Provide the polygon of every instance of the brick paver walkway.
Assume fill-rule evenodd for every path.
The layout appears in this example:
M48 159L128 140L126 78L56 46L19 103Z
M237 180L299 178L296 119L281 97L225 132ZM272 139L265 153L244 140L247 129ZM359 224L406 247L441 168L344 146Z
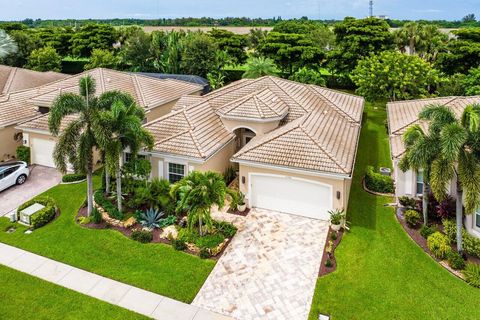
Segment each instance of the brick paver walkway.
M198 307L187 304L141 289L116 281L25 251L5 244L0 243L0 263L9 267L81 293L136 312L154 319L167 320L227 320L231 318Z
M236 217L234 223L239 226L239 230L194 300L193 305L230 316L240 320L261 319L290 320L307 319L317 279L328 230L328 222L263 210L253 209L246 218ZM217 213L216 218L222 216Z

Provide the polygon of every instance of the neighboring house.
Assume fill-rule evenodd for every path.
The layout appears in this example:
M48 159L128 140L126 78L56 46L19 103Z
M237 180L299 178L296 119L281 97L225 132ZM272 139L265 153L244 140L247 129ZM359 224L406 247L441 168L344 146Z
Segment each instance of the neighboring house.
M347 208L353 170L360 131L364 102L364 98L311 85L302 84L274 77L264 77L256 80L246 79L238 81L201 97L187 96L180 98L171 113L144 125L156 137L153 151L144 153L152 163L152 176L165 178L174 183L193 170L222 172L233 164L239 169L239 188L246 196L249 206L263 208L325 220L329 219L328 210Z
M453 110L457 116L461 115L467 105L476 103L480 103L480 96L474 97L444 97L440 98L416 100L396 102L392 102L387 104L389 134L391 153L394 168L393 173L396 186L396 196L398 197L406 195L412 197L418 197L422 195L423 191L423 177L422 172L414 172L410 170L406 172L402 172L398 166L400 160L406 151L402 140L402 136L409 127L416 124L420 125L424 131L428 131L428 123L424 121L419 121L419 114L427 105L443 105L447 106ZM465 225L469 233L480 238L480 208L475 214L466 216ZM449 191L451 195L455 195L455 184L453 180Z
M22 97L26 96L26 90L35 87L43 85L57 80L66 78L68 76L63 74L54 72L37 72L31 70L0 65L0 156L0 161L10 160L15 157L16 149L21 143L21 137L18 130L15 130L15 126L19 121L23 121L31 117L32 112L21 110L15 110L16 101L16 97ZM10 99L10 95L14 96Z
M54 100L62 93L79 93L78 83L80 78L88 74L96 80L96 96L108 91L119 90L131 94L140 106L146 109L146 123L169 113L176 102L184 94L201 94L203 87L196 84L171 79L165 80L106 69L98 68L58 81L26 91L12 93L2 101L0 96L0 118L9 116L14 118L15 123L20 123L14 127L23 132L23 145L31 147L31 163L54 168L54 163L52 154L57 140L50 133L48 129L48 112ZM75 116L71 116L62 122L62 128L66 126Z

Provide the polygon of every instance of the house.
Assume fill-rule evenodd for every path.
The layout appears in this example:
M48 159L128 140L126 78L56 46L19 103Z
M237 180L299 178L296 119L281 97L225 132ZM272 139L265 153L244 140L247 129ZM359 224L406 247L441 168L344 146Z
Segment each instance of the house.
M24 97L29 89L67 77L67 75L54 72L37 72L31 70L0 65L0 157L0 161L10 160L15 157L16 150L17 146L21 144L21 137L15 127L19 122L30 118L32 113L28 110L15 110L16 101L16 97ZM15 92L19 93L13 94Z
M96 82L96 96L108 91L119 90L129 93L146 112L146 123L169 113L176 102L182 95L189 94L193 95L201 94L203 87L196 84L170 79L161 79L106 69L98 68L29 90L15 92L0 98L0 119L10 117L10 123L15 123L15 129L23 132L23 144L31 148L31 163L51 167L55 167L52 154L57 140L50 133L48 129L48 111L56 97L62 93L78 93L79 89L78 83L80 78L87 75L92 76ZM74 116L71 116L61 123L64 128Z
M434 104L447 106L453 110L457 116L461 115L467 105L476 103L480 103L480 96L474 97L447 97L395 102L388 103L387 107L389 136L394 171L393 172L396 189L395 193L396 197L404 196L415 197L421 196L423 192L423 179L422 172L414 172L410 170L406 172L402 172L398 166L400 160L405 152L405 147L402 140L402 136L407 129L412 125L419 124L425 131L428 130L428 124L424 121L419 120L419 114L426 106ZM480 238L480 209L473 215L466 216L465 226L469 233ZM453 181L449 191L451 195L455 195L455 184Z
M351 182L361 125L364 102L363 98L312 85L306 85L274 77L264 77L257 79L243 79L203 96L184 96L176 104L170 113L144 125L155 137L155 144L152 151L144 153L152 165L152 176L167 179L174 183L193 170L222 172L233 164L239 171L239 188L245 194L249 206L262 208L325 220L329 219L329 210L347 208Z

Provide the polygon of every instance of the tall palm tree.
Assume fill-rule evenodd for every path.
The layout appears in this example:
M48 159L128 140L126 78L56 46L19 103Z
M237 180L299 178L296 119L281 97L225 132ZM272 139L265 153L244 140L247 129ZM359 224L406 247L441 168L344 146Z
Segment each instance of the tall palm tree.
M194 171L171 187L171 197L177 200L177 212L188 212L188 228L191 229L198 225L200 235L203 236L205 232L203 225L205 224L207 231L212 227L211 208L213 205L224 206L227 189L225 182L220 174L213 172L207 172L203 173Z
M439 132L439 138L440 152L432 163L431 174L431 183L432 189L437 199L445 199L447 195L447 189L454 178L456 182L456 222L457 228L456 239L458 252L462 252L463 208L463 204L467 215L473 213L480 204L480 105L468 105L458 120L452 110L445 106L434 106L427 106L420 114L421 118L431 121L429 129Z
M84 76L79 81L79 90L80 94L66 93L59 95L55 100L50 110L49 119L49 130L54 136L58 136L58 141L54 150L54 161L58 169L62 172L66 172L68 163L74 164L81 172L85 172L87 176L87 192L88 214L89 216L93 209L93 183L92 179L93 169L93 150L97 145L94 132L102 129L95 125L95 119L98 117L100 110L99 98L95 97L95 82L93 78L89 76ZM62 120L74 116L73 120L69 122L65 129L61 130Z
M107 172L115 172L116 176L116 184L117 206L119 211L122 212L122 194L120 158L124 150L128 148L131 154L135 157L142 147L153 148L154 139L148 130L142 127L143 120L145 117L144 109L137 105L132 97L128 94L117 91L111 91L108 98L113 100L110 109L106 108L100 113L96 124L103 129L96 132L96 138L105 155L106 169Z
M243 78L248 78L253 79L258 78L264 76L272 75L273 76L278 74L278 70L273 60L269 58L259 57L253 57L248 59L246 65L246 70L244 74L243 73Z
M413 170L417 172L423 169L423 185L424 183L422 200L423 208L423 218L425 227L428 223L428 202L430 191L430 180L432 163L440 152L439 140L440 136L438 131L429 130L426 134L422 129L420 125L414 125L406 130L403 136L403 141L406 148L406 151L399 164L399 167L402 171Z
M0 59L2 59L13 53L17 52L18 49L17 45L13 39L2 29L0 29Z
M405 52L407 46L411 55L415 54L417 45L421 40L421 35L420 33L421 25L415 22L407 23L400 29L395 32L395 41L399 47L400 51Z

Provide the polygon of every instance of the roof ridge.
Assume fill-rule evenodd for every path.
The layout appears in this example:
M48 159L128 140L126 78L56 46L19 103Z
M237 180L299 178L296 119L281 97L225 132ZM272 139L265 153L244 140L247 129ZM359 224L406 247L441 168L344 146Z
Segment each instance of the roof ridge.
M275 77L269 76L268 79L269 79L283 92L292 100L302 109L303 109L305 113L309 113L310 111L308 110L291 95L286 91L282 88L282 86L277 83L277 77ZM299 83L293 82L297 84Z
M203 151L201 150L200 145L196 137L194 136L193 131L194 130L189 130L189 133L194 143L195 147L196 147L198 152L202 158L206 156L205 155Z
M251 97L253 97L255 106L261 118L264 118L265 116L259 104L261 103L265 105L267 107L265 103L261 102L258 98L256 94Z
M136 74L134 76L133 74L133 83L137 97L139 97L140 100L142 100L143 106L143 107L147 107L146 100L143 93L143 90L141 90L140 82L139 81ZM128 74L131 78L132 76L131 74Z
M13 82L13 79L18 69L17 67L14 67L10 70L8 78L4 86L2 93L4 93L8 92L10 87Z
M341 164L338 163L337 159L336 159L325 149L315 140L303 126L303 121L302 124L299 125L300 129L310 138L315 145L326 154L328 158L334 162L343 173L348 174L348 173Z
M182 111L187 122L190 128L190 130L192 130L196 127L194 125L193 127L191 120L190 120L188 115L187 114L186 109L185 107Z
M100 81L101 91L102 95L105 91L105 85L104 81L105 81L104 77L103 68L99 68L99 73Z
M312 87L312 85L307 85L308 90L312 91L314 94L318 94L319 95L332 105L334 110L338 113L348 118L356 123L358 123L359 122L347 113L338 107L336 104L323 94L319 92Z
M191 130L183 130L164 139L159 141L153 145L158 145L165 142L182 135L187 133Z
M173 111L173 110L165 115L158 118L154 119L153 120L142 125L144 127L146 127L153 124L163 120L166 119L170 118L184 112L184 111L182 108L181 110Z

